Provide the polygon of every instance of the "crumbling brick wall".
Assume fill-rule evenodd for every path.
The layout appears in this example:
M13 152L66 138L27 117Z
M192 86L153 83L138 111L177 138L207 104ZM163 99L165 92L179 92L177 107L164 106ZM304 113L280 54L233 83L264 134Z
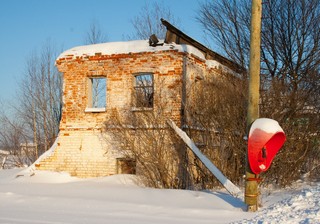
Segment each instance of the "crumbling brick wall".
M116 160L122 156L115 148L103 138L108 138L108 134L103 129L103 125L106 119L113 119L112 110L125 111L128 113L140 113L137 110L133 111L132 102L133 92L134 74L144 72L152 73L154 78L154 109L157 109L157 104L160 100L160 91L167 94L161 96L166 98L166 118L171 118L180 126L183 104L186 99L187 89L188 83L193 82L199 75L204 77L208 73L205 62L193 55L175 50L164 51L133 53L110 55L103 55L98 53L93 56L89 56L73 57L72 55L63 58L59 58L56 62L59 71L63 73L63 100L64 104L57 147L52 155L43 160L37 165L37 169L41 170L64 171L68 172L72 175L82 177L90 177L111 175L117 173ZM101 112L86 112L86 108L88 104L88 79L94 77L107 77L106 100L106 110Z

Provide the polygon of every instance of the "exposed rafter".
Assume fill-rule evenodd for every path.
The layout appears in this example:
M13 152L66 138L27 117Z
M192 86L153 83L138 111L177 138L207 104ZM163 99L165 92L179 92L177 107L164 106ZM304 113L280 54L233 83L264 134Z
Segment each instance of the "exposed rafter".
M215 60L239 73L246 71L245 69L236 63L230 60L211 50L199 42L190 37L164 19L161 19L162 24L166 27L167 30L164 43L171 43L173 42L177 44L186 44L191 45L195 47L204 53L206 59L211 60Z

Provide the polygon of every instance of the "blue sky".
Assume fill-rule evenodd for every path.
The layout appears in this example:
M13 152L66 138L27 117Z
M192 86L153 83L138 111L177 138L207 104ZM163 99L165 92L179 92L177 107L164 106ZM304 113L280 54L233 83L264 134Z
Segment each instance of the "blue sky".
M62 51L79 45L83 45L86 33L89 29L90 24L95 21L99 24L104 33L106 33L109 41L120 41L124 40L124 36L132 34L133 30L131 20L140 13L141 9L147 1L152 2L157 0L12 0L8 1L0 0L0 28L1 32L0 39L0 102L13 102L15 94L18 90L18 82L23 77L26 61L33 51L38 50L49 40ZM201 42L203 38L203 34L200 26L195 19L199 4L202 0L162 0L158 3L164 3L180 21L180 28L184 30L188 35Z

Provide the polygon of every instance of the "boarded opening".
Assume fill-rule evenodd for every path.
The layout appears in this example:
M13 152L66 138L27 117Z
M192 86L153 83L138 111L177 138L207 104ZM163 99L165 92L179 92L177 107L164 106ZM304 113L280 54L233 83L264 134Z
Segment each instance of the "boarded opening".
M132 159L124 158L118 158L117 161L117 174L136 174L136 161Z

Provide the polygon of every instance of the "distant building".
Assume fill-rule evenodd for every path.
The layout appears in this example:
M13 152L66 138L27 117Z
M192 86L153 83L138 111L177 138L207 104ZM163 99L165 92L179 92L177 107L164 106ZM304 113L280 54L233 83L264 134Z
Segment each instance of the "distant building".
M31 142L27 142L29 143L21 143L20 146L20 154L22 155L26 155L30 157L34 157L36 154L36 148L37 148L35 143Z
M10 154L9 151L0 149L0 169L4 169L5 163L8 156Z

